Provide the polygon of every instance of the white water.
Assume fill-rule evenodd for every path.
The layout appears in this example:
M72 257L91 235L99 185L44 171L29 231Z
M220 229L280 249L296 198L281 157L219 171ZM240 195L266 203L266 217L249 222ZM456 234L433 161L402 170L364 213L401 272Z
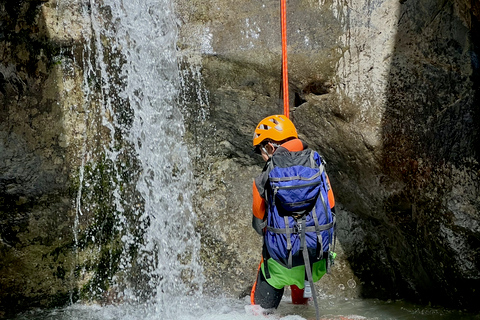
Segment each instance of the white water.
M170 0L121 0L87 1L77 0L74 6L81 7L86 21L90 21L90 25L85 28L84 93L91 106L99 105L101 131L108 133L102 136L103 146L100 151L106 156L113 185L112 197L116 221L115 230L121 235L124 251L121 256L119 273L111 280L115 299L135 303L144 302L154 314L161 313L163 319L176 319L178 312L170 306L183 300L186 308L194 310L196 297L202 293L203 277L198 255L200 242L194 228L196 218L191 203L193 178L188 150L183 142L184 128L181 107L177 104L180 83L176 52L176 24ZM80 169L80 185L76 202L77 212L74 229L75 242L78 242L78 228L83 206L92 204L81 203L83 189L81 185L90 185L84 176L85 160ZM83 159L96 157L84 148ZM92 293L102 295L101 288L92 288ZM135 256L129 255L129 248L137 247ZM125 192L135 181L134 192ZM93 234L91 243L98 243ZM118 310L129 310L125 307Z
M178 74L175 45L176 31L170 2L166 0L152 1L126 1L110 0L104 2L104 6L110 6L115 28L113 37L120 47L126 61L122 69L125 87L121 92L122 99L128 100L134 114L134 120L127 137L135 147L142 170L137 186L145 201L144 210L139 217L140 221L149 221L143 245L140 258L150 269L143 270L151 280L149 286L154 289L154 301L167 315L172 296L184 295L188 290L180 278L191 277L195 279L196 285L201 291L201 270L198 263L199 240L194 231L195 218L191 204L191 184L193 179L188 151L182 141L184 132L183 119L176 101L178 90ZM126 236L123 241L133 241Z
M248 299L228 299L220 297L215 298L203 297L199 300L187 302L181 300L171 304L168 314L163 310L154 305L111 305L105 306L76 304L69 307L58 310L39 311L26 313L14 319L17 320L135 320L161 320L166 319L189 320L256 320L260 319L273 320L308 320L315 319L315 311L313 305L305 306L292 305L288 298L284 298L279 307L274 313L266 315L260 315L257 310L248 305ZM469 320L480 319L479 315L465 314L461 312L448 310L422 307L400 302L383 302L376 300L366 300L358 299L342 301L328 298L320 300L321 320Z

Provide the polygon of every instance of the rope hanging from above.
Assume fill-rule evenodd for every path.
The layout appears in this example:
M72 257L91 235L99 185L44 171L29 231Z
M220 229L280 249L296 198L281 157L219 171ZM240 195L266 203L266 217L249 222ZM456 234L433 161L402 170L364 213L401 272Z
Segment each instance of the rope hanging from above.
M288 119L290 115L289 112L289 101L288 80L288 76L287 53L287 43L286 10L286 0L281 0L281 22L282 44L282 85L284 110L284 114Z

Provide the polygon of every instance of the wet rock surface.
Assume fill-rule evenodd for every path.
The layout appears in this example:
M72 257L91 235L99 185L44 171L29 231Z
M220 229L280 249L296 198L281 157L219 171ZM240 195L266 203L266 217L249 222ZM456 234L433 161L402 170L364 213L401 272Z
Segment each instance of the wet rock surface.
M355 1L347 7L339 2L296 1L288 6L289 75L291 116L302 138L325 157L339 207L338 238L345 254L339 256L337 270L323 280L332 294L340 294L338 288L349 279L355 279L358 286L351 296L398 298L476 309L480 272L478 264L479 254L478 88L479 80L478 43L478 9L473 2L464 1L416 3L407 1L372 1L368 5ZM236 281L222 281L227 291L239 293L235 284L253 282L255 271L249 264L259 256L259 240L250 228L250 187L252 177L261 170L262 162L251 153L251 137L255 124L268 114L283 113L283 106L279 98L281 46L277 3L215 1L208 3L176 1L181 23L179 40L181 51L201 72L204 89L208 94L207 118L199 124L194 112L186 112L187 128L193 132L204 130L205 139L194 143L209 159L195 163L200 182L217 176L218 184L205 188L199 181L198 208L201 215L206 217L199 230L208 235L218 222L209 218L219 213L231 227L212 235L225 250L227 270L234 270L240 263L245 265L244 271L235 276ZM224 200L222 207L204 209L204 192ZM214 279L217 269L207 258L207 271ZM228 164L228 170L218 168ZM211 246L205 241L205 251Z
M68 115L62 107L62 79L59 75L59 66L54 62L58 56L59 44L51 41L42 26L43 17L40 13L43 1L16 2L0 1L1 26L0 47L1 62L0 67L0 275L0 316L22 310L27 306L52 306L65 303L70 299L69 291L73 286L70 275L74 266L72 246L72 208L70 182L72 150L68 143L74 138L63 124Z

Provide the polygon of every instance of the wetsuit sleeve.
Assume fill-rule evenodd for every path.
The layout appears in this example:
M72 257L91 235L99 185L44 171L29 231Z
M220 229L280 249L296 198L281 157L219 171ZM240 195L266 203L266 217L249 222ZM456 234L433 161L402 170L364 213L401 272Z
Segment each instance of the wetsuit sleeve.
M255 181L254 180L252 189L253 191L253 200L252 209L253 213L252 220L252 226L258 234L263 235L263 221L265 213L265 200L260 194L256 185Z
M329 190L328 191L328 199L330 206L331 209L334 208L335 204L334 194L333 193L328 176L329 175L326 175L327 179L328 186Z
M263 220L265 213L265 200L260 194L256 185L255 181L254 180L252 189L253 191L253 206L252 204L253 215L259 219Z

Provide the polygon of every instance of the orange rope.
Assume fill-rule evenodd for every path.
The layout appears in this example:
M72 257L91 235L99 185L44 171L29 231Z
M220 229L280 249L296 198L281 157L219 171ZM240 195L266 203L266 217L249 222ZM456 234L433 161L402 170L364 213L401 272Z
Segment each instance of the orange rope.
M288 77L287 54L287 39L286 16L286 0L281 0L281 20L282 42L282 77L283 89L284 115L289 119L289 106Z

